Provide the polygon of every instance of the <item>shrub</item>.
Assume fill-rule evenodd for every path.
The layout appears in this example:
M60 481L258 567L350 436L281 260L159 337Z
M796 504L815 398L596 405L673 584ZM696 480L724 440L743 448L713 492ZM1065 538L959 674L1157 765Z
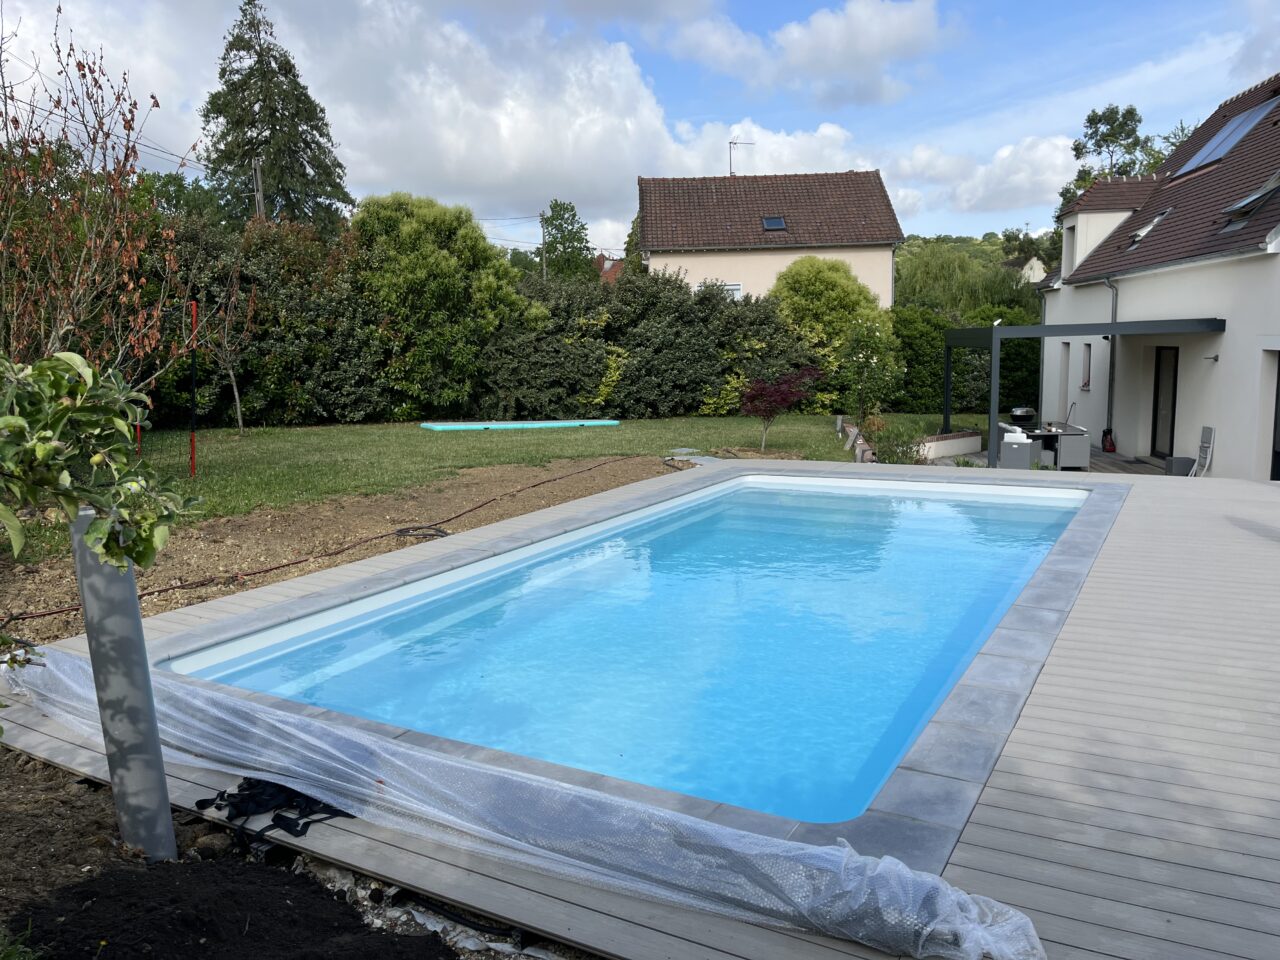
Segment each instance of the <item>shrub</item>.
M888 397L885 381L892 383L897 361L893 357L896 347L888 315L869 288L856 279L847 263L808 255L797 260L780 273L771 292L783 319L790 325L797 339L813 353L825 378L816 391L812 408L817 412L826 412L836 405L846 405L864 415Z
M924 455L924 438L916 432L915 427L908 423L888 423L884 421L870 423L864 430L875 451L877 462L896 464L923 464L927 462Z
M907 305L894 307L890 312L893 331L899 346L899 356L903 365L903 377L900 386L887 401L888 408L898 412L929 414L937 414L942 410L943 396L945 332L953 326L942 313L924 307Z

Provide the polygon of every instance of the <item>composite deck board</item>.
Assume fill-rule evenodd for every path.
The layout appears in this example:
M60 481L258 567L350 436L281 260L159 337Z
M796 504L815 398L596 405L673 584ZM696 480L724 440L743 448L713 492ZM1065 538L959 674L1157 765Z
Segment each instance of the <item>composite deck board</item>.
M968 892L995 897L1028 912L1052 960L1205 960L1280 957L1280 668L1280 593L1271 584L1280 565L1280 485L1156 476L1104 477L1101 481L1133 484L943 873ZM385 870L428 892L609 955L647 960L881 957L861 947L771 931L583 889L524 872L495 869L369 826L348 821L315 828L300 844L315 843L314 852L365 871ZM84 770L90 747L53 736L46 721L28 716L30 727L11 723L4 739L74 769ZM239 601L253 607L393 565L381 558L253 591ZM231 603L155 619L156 633L169 633L243 607ZM181 769L174 794L185 801L210 794L218 776ZM1095 455L1095 470L1157 472L1159 467Z
M1255 817L1280 824L1274 815L1279 804L1269 797L1254 797L1225 790L1111 772L1102 772L1061 762L1053 763L1016 757L1006 752L998 760L995 771L1026 782L1039 781L1057 782L1067 787L1086 787L1144 798L1150 798L1234 814Z
M968 841L956 848L980 848L1032 857L1044 862L1060 864L1183 890L1207 894L1213 899L1245 902L1267 908L1271 918L1265 923L1274 932L1280 932L1280 919L1268 910L1280 901L1280 884L1222 871L1108 849L977 823L970 823L967 833Z

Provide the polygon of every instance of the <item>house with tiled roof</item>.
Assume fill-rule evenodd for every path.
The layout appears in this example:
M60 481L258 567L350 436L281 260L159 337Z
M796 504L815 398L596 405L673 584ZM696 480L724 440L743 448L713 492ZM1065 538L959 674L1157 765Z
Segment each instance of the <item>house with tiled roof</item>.
M893 301L894 251L904 236L878 170L834 173L684 178L638 178L640 247L650 269L682 273L693 287L710 282L722 283L736 295L765 295L783 269L802 256L813 255L845 261L887 308Z
M1196 457L1205 426L1215 430L1210 475L1280 481L1280 74L1222 103L1151 176L1100 179L1060 213L1063 235L1062 268L1039 285L1046 300L1041 402L1041 417L1086 426L1097 444L1108 430L1118 453L1134 458ZM1054 335L1053 326L1116 323L1117 335Z

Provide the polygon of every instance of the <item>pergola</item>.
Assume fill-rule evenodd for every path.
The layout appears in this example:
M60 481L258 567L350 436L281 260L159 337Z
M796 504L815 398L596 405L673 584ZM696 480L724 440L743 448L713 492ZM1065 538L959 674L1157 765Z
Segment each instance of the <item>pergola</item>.
M1101 336L1166 335L1220 333L1225 330L1226 320L1218 318L1162 319L1161 320L979 327L962 328L946 331L944 335L944 392L942 433L949 433L951 429L952 373L952 352L955 347L989 350L991 355L989 410L988 465L995 468L998 454L998 435L1000 368L1000 352L1003 341L1014 339L1033 339Z

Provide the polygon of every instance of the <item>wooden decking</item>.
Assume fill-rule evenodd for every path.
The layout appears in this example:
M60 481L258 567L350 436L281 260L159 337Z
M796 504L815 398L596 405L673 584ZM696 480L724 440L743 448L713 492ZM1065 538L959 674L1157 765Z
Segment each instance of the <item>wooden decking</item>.
M965 889L999 898L1030 913L1055 960L1115 957L1149 960L1242 957L1271 960L1280 956L1280 596L1274 585L1280 567L1280 487L1245 482L1156 478L1136 484L1098 558L943 875Z
M1090 471L1100 473L1138 475L1164 475L1163 462L1150 457L1134 458L1114 453L1110 453L1094 448L1090 455Z
M1133 476L1131 492L1077 599L946 867L943 876L971 893L985 894L1021 908L1032 917L1052 960L1207 960L1280 958L1280 594L1280 484ZM317 826L295 844L311 852L605 954L639 960L878 957L852 944L786 934L624 898L501 866L355 820ZM105 773L100 748L20 705L2 715L6 743L95 777ZM170 778L175 802L185 806L226 783L220 775L174 766ZM257 602L247 594L177 613L172 631L212 610ZM299 581L277 587L295 591L312 590Z

